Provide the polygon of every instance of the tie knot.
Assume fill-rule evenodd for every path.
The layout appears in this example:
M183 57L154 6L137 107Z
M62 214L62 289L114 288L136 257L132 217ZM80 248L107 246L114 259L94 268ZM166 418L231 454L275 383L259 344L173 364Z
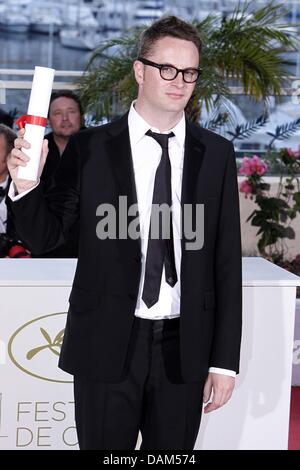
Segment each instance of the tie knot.
M174 136L174 134L175 133L171 132L167 134L157 133L150 130L149 129L146 133L146 135L151 137L155 139L163 149L166 148L168 148L168 140L169 138Z

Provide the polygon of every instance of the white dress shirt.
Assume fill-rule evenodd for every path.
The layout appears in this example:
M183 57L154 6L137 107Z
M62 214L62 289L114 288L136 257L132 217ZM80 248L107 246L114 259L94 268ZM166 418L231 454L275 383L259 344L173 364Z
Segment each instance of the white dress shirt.
M148 309L142 298L142 293L144 282L147 247L155 176L161 157L162 151L161 147L156 140L144 134L149 130L160 133L159 129L150 126L135 110L133 101L128 116L129 133L138 205L141 239L141 276L135 316L153 320L180 317L180 282L181 248L180 220L181 216L181 193L186 125L184 112L180 121L165 133L173 132L175 136L169 139L169 153L171 168L172 206L172 212L174 247L176 271L178 280L173 289L165 280L165 273L163 269L160 292L158 302ZM230 370L211 367L209 371L235 377L236 373ZM13 201L19 199L31 190L26 191L16 197L12 183L8 195Z
M161 147L155 139L144 134L150 129L155 132L160 132L159 130L150 126L136 111L132 103L128 118L130 140L137 197L138 204L141 239L142 270L137 303L135 315L143 318L154 319L174 318L180 316L180 265L181 257L180 224L180 213L181 187L184 152L185 130L185 119L184 114L178 124L166 133L173 132L175 136L169 139L169 154L171 166L172 210L175 262L178 281L173 288L165 282L165 272L163 267L161 284L158 302L149 309L142 299L149 229L155 176L161 157L162 151Z

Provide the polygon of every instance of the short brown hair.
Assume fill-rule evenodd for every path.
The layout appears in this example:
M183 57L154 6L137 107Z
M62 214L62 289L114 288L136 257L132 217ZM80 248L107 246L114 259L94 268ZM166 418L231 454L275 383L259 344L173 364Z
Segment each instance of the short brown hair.
M7 149L7 154L9 154L10 153L14 146L14 140L15 140L17 136L13 130L4 124L0 123L0 136L3 135L6 143Z
M145 30L142 33L139 40L138 53L138 57L144 57L150 54L153 46L158 40L164 37L169 36L190 41L194 43L197 48L200 58L202 43L197 30L193 25L182 20L175 16L164 16L153 23Z
M49 111L48 116L50 113L50 108L53 101L59 98L63 97L71 99L76 103L77 103L80 114L83 119L84 113L83 108L80 99L78 95L71 90L60 90L58 91L53 91L50 98L49 109Z

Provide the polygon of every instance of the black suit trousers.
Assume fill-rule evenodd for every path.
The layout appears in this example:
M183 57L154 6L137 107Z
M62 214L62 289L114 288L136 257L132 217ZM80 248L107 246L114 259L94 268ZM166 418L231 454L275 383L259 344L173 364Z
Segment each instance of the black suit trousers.
M105 383L96 379L75 375L74 379L75 417L80 449L109 450L135 450L139 431L141 431L142 439L141 450L171 450L176 449L193 450L201 420L204 382L183 383L180 370L179 331L179 319L149 320L135 317L127 354L125 370L122 381L114 383Z

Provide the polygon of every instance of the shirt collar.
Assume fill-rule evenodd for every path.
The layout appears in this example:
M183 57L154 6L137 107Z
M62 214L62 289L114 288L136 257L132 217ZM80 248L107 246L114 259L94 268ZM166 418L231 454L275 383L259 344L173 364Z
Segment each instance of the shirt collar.
M138 143L145 135L148 130L150 129L155 132L161 132L155 128L150 126L141 116L134 107L136 100L132 102L129 112L128 119L129 131L131 143L134 145ZM182 148L184 145L186 129L185 118L185 112L179 122L171 129L168 130L168 133L172 131L175 135L175 139Z

